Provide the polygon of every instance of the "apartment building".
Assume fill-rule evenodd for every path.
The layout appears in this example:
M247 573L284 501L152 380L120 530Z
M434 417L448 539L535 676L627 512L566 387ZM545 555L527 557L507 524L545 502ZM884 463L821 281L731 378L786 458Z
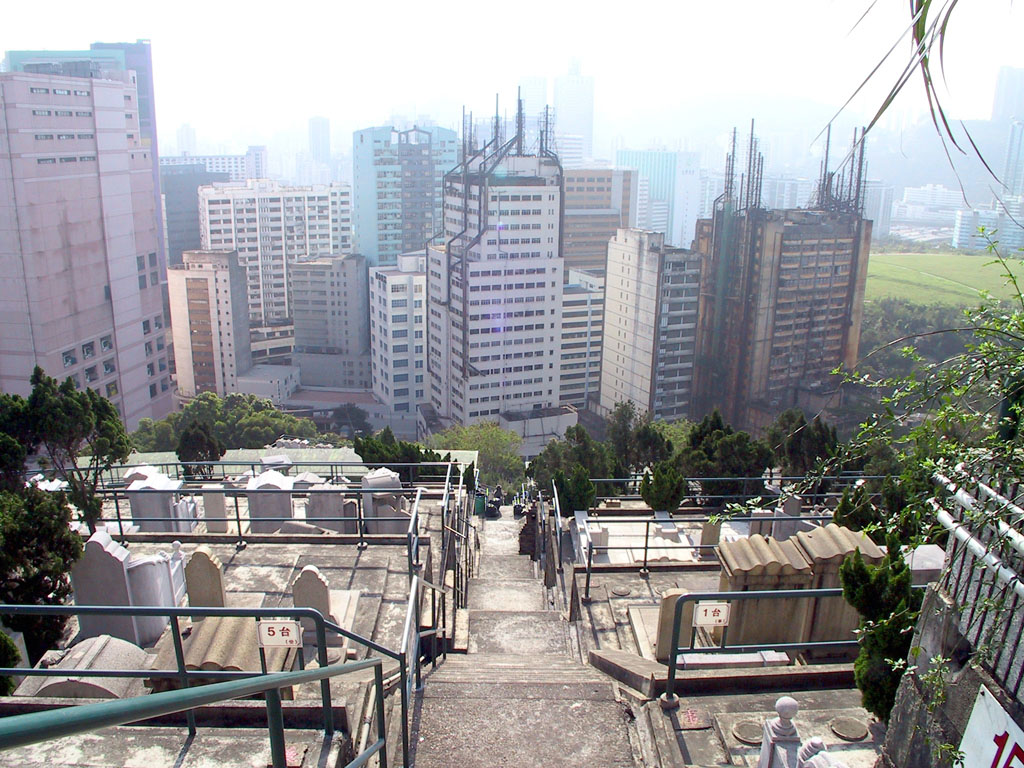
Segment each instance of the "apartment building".
M239 391L238 378L253 366L250 344L246 276L235 251L210 251L195 250L182 252L182 264L168 267L168 288L175 356L178 395L186 399L204 392L213 392L222 397L230 393Z
M697 325L703 257L694 251L666 246L664 234L636 229L620 229L609 244L605 284L604 324L598 413L607 417L619 402L631 401L640 413L649 413L655 419L669 421L690 417L697 338Z
M58 378L71 377L78 387L91 387L112 401L130 430L143 418L163 418L172 408L163 294L167 274L161 262L151 151L141 136L136 75L129 70L93 79L21 72L0 74L0 223L0 270L6 285L0 293L0 390L26 395L35 364Z
M604 268L599 274L580 270L568 269L567 284L563 286L561 338L560 389L560 403L580 409L588 408L599 395L604 311Z
M426 400L426 254L422 252L399 255L396 266L371 268L369 272L370 318L372 385L374 395L396 415L415 415L417 404Z
M243 155L197 155L186 153L174 156L160 156L159 165L163 167L201 164L209 173L227 173L231 182L241 182L250 179L266 179L268 175L267 166L267 148L263 146L250 146Z
M365 257L346 253L293 264L291 274L294 340L293 363L300 367L303 385L369 390L371 381L370 376L367 269Z
M505 142L499 134L481 148L470 148L464 161L444 177L444 246L427 249L427 358L430 406L439 422L465 424L496 419L501 412L550 409L559 404L563 265L561 237L562 173L557 157L543 150L539 155L524 155L521 135Z
M400 254L423 249L428 241L442 232L442 184L445 173L455 167L458 161L459 140L454 130L436 127L399 130L386 125L357 131L353 135L353 180L356 250L366 256L371 266L394 266Z
M630 169L582 168L564 170L565 204L563 239L563 251L566 269L603 270L607 256L608 242L620 228L636 227L639 189L637 171Z
M205 250L236 250L248 276L248 298L251 325L272 325L289 319L292 315L290 292L290 270L297 262L324 256L352 253L351 197L348 185L321 185L294 187L263 179L249 179L244 182L217 183L199 188L201 243Z

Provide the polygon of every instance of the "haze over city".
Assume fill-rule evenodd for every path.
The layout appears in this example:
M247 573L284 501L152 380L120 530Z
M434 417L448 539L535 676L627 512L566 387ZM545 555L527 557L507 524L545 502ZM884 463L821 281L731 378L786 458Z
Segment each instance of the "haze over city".
M612 158L613 144L709 150L721 156L730 128L756 118L764 140L787 134L795 146L806 148L907 28L905 4L807 0L770 3L634 3L627 7L595 4L525 2L510 10L480 3L303 4L287 10L239 3L138 4L105 2L96 7L64 2L7 7L0 41L5 49L76 49L83 40L151 39L160 145L173 150L176 129L185 122L195 128L198 152L242 152L249 144L268 144L272 153L302 148L308 118L316 114L330 118L334 146L347 152L350 131L369 124L386 124L393 116L430 117L439 125L458 129L463 106L479 117L493 114L495 93L500 94L502 114L513 115L516 86L522 77L563 75L574 58L595 82L595 156ZM999 66L1024 66L1024 13L1018 5L988 0L958 9L945 51L949 114L961 120L988 117ZM867 122L907 58L908 40L837 121L844 141L851 127ZM916 77L882 125L896 128L926 119L921 89Z

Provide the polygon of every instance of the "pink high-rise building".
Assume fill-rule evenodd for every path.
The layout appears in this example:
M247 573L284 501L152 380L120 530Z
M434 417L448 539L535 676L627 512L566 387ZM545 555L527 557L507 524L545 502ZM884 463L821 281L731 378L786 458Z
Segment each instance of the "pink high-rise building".
M32 368L37 364L60 379L70 376L79 387L91 387L115 403L129 429L134 429L142 417L161 418L172 409L168 355L169 333L162 303L166 274L159 256L159 237L150 147L141 138L136 74L128 70L93 79L16 72L0 74L0 322L0 390L27 395Z

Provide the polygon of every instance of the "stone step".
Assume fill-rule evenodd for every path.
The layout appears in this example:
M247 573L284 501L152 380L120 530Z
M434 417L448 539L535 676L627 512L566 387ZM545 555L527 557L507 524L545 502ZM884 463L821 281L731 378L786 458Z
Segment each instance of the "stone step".
M433 699L477 699L504 700L514 699L527 700L531 699L593 701L607 701L614 698L614 692L608 680L581 680L547 681L520 680L500 681L485 679L470 681L456 681L438 680L431 678L422 697Z
M511 611L544 611L550 609L546 591L541 583L533 579L475 578L468 581L468 599L467 606L470 610Z
M564 655L570 651L567 634L567 625L559 613L551 611L522 611L518 612L479 610L469 610L469 654L485 653L540 654Z
M528 556L515 554L511 555L505 554L492 554L481 560L476 576L488 578L519 579L536 579L535 566Z

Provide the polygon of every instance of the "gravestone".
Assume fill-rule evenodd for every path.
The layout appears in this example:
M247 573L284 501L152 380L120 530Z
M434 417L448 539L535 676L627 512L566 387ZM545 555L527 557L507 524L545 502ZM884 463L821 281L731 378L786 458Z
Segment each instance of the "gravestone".
M145 465L130 468L126 472L121 479L126 486L136 481L141 480L145 480L151 477L164 474L154 467L150 465Z
M85 639L64 652L59 661L48 666L65 672L64 676L29 677L15 690L14 696L23 696L66 698L131 698L146 693L141 678L79 676L74 673L79 670L143 670L152 668L153 656L130 642L106 634Z
M865 534L831 523L825 527L797 533L794 540L811 566L813 573L810 588L841 588L839 570L842 563L850 554L859 549L864 562L870 565L878 565L885 553ZM812 599L808 601L808 622L803 640L812 642L856 639L854 633L860 621L859 613L841 596ZM808 655L819 657L827 655L837 655L837 651L809 651ZM848 652L839 651L838 656Z
M110 535L104 531L97 531L87 541L82 556L72 568L71 575L75 605L131 606L132 602L127 573L127 565L131 555L127 549L111 539ZM107 634L138 645L138 637L134 618L126 615L80 615L79 619L80 637L87 638Z
M943 547L933 544L925 544L917 547L905 555L905 559L912 574L912 584L917 585L924 585L938 581L945 566L946 553Z
M190 607L223 607L227 604L223 582L222 564L213 552L205 545L200 545L192 554L185 568L185 579Z
M250 526L253 533L272 533L278 530L284 520L293 518L291 492L295 480L275 470L268 470L255 477L250 479L246 486L249 510Z
M793 590L810 588L813 577L811 565L794 540L780 541L758 535L753 535L733 542L724 542L719 545L718 551L722 566L719 591ZM798 642L803 638L807 619L808 603L806 599L789 598L785 599L752 599L732 601L728 631L729 645L745 645L775 643ZM716 628L715 636L720 637L722 632ZM779 616L786 616L786 621L779 621Z
M363 493L363 514L366 521L366 532L372 534L401 534L407 531L409 523L405 519L378 520L374 518L400 518L405 515L401 502L402 485L398 474L384 466L364 474L361 480L361 486Z
M202 498L207 531L213 533L228 533L228 522L226 518L226 501L223 484L202 484Z
M714 547L720 543L721 531L721 522L716 522L704 521L702 525L700 544L703 546L699 551L699 558L705 560L712 560L716 558Z
M138 606L172 606L176 605L174 588L171 577L169 556L162 554L130 559L126 566L126 571L132 604ZM135 621L137 636L136 642L140 645L150 645L159 638L169 621L168 616L136 616Z
M658 626L654 650L656 659L663 663L668 663L671 657L672 649L672 634L675 609L678 597L689 594L690 590L684 589L668 589L663 592L659 607ZM684 648L689 647L693 625L693 613L694 605L691 601L684 605L680 623L679 638L679 645Z
M320 612L329 621L336 622L330 611L330 591L329 584L316 566L312 565L306 565L295 580L292 587L293 601L293 606L312 608ZM308 634L315 631L315 624L312 619L302 618L302 623L304 634Z
M355 500L344 498L339 487L328 483L320 483L311 486L306 509L306 517L312 524L322 528L343 533L358 533L357 506Z

